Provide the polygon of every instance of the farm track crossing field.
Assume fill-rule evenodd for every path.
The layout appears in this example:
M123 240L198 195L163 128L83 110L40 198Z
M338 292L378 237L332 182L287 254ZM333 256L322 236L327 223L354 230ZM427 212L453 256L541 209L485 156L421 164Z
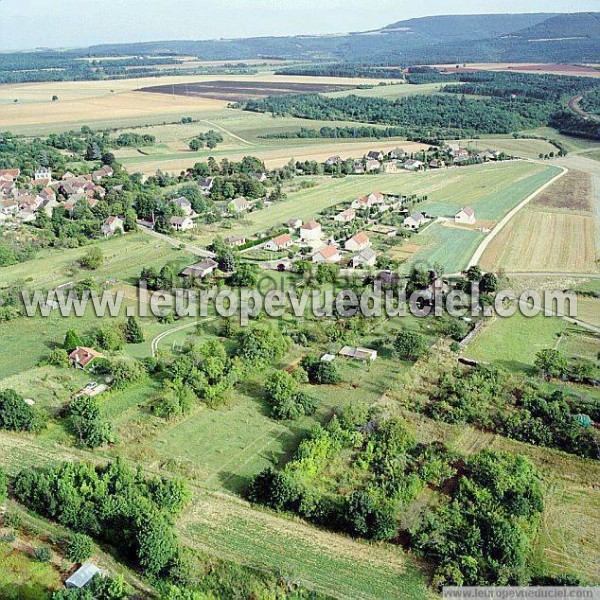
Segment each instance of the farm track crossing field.
M252 98L260 98L272 95L281 95L311 93L320 93L346 90L350 86L331 84L284 82L270 82L227 80L210 81L165 85L158 85L141 88L137 91L144 92L175 95L179 95L236 102Z

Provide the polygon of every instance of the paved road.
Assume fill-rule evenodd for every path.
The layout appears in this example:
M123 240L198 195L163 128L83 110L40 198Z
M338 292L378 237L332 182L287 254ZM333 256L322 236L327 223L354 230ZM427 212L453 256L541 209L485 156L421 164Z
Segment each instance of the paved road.
M167 243L175 247L183 246L189 252L205 258L215 258L215 253L209 251L184 241L155 231L147 226L138 223L138 226L141 231L149 235Z
M511 276L539 277L567 277L571 278L594 279L600 279L600 273L586 273L564 272L507 272L506 275L510 277Z

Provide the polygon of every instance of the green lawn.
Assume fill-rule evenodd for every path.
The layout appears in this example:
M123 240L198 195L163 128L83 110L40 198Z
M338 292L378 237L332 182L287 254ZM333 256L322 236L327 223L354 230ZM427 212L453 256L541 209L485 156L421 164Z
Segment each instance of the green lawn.
M535 354L542 349L555 348L561 335L568 327L568 323L560 318L540 316L529 318L517 313L512 317L504 318L496 317L493 322L486 324L474 341L470 344L465 352L466 356L473 359L488 362L507 369L521 371L531 371L535 358Z

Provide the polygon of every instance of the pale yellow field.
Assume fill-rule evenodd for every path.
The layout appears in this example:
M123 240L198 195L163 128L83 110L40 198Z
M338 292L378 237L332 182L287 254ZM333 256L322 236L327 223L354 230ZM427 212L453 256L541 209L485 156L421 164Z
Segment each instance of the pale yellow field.
M71 82L58 82L0 85L1 127L18 133L43 132L58 129L87 123L120 121L142 117L173 116L185 116L189 114L217 110L228 105L225 101L158 94L136 93L132 91L145 86L216 80L278 82L301 82L357 85L363 83L376 84L380 80L366 80L345 78L278 76L267 73L249 76L231 75L178 76L159 78L141 78L118 80ZM54 94L60 99L56 102L50 101Z
M545 272L590 273L597 271L596 258L594 217L590 214L533 208L525 208L516 215L490 245L482 258L481 267L487 270L497 270L501 268L508 272Z

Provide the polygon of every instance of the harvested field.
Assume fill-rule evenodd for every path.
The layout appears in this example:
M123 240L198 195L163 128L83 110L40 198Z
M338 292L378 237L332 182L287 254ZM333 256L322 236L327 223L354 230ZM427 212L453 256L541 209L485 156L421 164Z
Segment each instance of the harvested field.
M591 176L587 173L579 171L569 171L566 175L544 191L533 200L531 206L540 206L545 208L562 209L577 211L593 212L592 195L592 185Z
M543 272L592 273L597 271L594 231L594 219L592 215L578 214L569 214L555 211L526 208L516 215L492 242L482 257L481 266L487 270L496 270L502 268L509 272Z
M137 91L144 92L222 100L235 102L253 98L259 98L271 95L281 95L307 93L319 93L348 90L355 86L339 84L251 81L215 80L217 81L200 82L166 85L160 85L141 88Z

